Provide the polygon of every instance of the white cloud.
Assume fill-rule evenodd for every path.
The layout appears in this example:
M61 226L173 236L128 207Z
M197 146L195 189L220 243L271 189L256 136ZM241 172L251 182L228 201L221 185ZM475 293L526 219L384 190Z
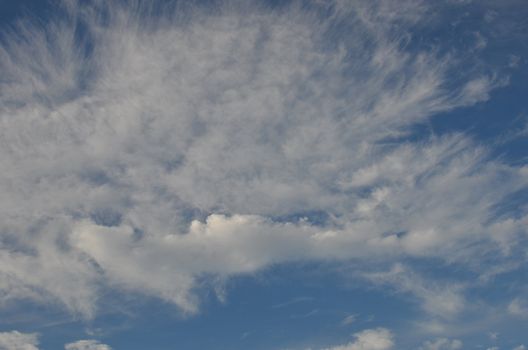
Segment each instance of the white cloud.
M107 345L101 343L95 340L80 340L75 342L71 343L65 345L65 350L111 350L111 347Z
M388 272L365 273L364 277L376 283L387 284L392 286L402 293L408 293L414 296L417 300L421 301L421 306L428 314L439 317L442 319L449 319L463 311L465 300L463 294L464 286L459 284L443 283L440 281L430 281L425 279L411 270L407 267L400 264L395 264Z
M357 315L348 315L341 321L341 325L345 326L348 325L352 324L352 323L356 322L357 319Z
M377 328L375 329L370 329L359 332L354 334L355 340L345 345L336 346L334 347L324 349L326 350L386 350L391 349L394 345L394 337L392 333L388 330L383 328Z
M12 331L10 332L0 332L0 350L38 350L38 338L37 334L31 333L21 333L17 331Z
M462 343L461 341L456 339L452 340L445 338L437 338L437 339L430 341L426 341L420 349L423 350L457 350L462 349Z
M520 345L516 347L512 350L526 350L526 347L524 345Z
M72 312L88 317L94 316L100 287L131 290L163 298L190 312L196 312L199 303L192 291L198 276L213 275L224 277L254 272L272 264L303 260L373 259L391 264L402 257L437 258L472 269L479 265L482 252L494 251L499 260L512 259L519 235L525 232L527 217L495 216L502 199L528 185L527 169L490 160L488 151L461 134L404 142L387 141L407 136L414 125L439 112L484 101L498 84L493 74L468 75L464 86L453 86L449 76L459 60L406 49L407 26L421 20L425 4L408 0L397 8L389 2L358 2L327 7L334 13L324 21L308 8L281 8L282 14L269 9L227 7L214 14L185 9L170 18L154 19L110 5L70 5L70 18L50 20L45 30L28 25L7 36L0 50L0 161L4 166L0 176L0 303L23 298L59 301ZM420 287L411 291L423 301L427 312L456 314L462 300L457 287L435 295L439 287ZM76 20L85 25L93 50L86 54L74 39ZM97 6L109 6L108 23L98 22ZM330 31L335 23L343 23L347 30ZM312 222L312 213L322 214L323 222ZM391 284L410 285L399 277Z
M528 304L526 301L521 298L515 298L508 306L508 312L513 315L519 317L528 318Z

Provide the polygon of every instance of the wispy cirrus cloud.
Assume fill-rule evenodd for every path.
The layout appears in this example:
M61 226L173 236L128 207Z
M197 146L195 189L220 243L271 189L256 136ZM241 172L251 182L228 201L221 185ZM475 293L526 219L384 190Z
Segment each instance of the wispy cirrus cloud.
M484 274L485 256L493 251L499 264L521 257L518 244L526 234L527 215L497 214L504 198L527 188L527 167L507 165L489 157L489 150L462 133L412 139L412 127L434 115L487 100L492 90L505 82L494 72L471 72L454 80L449 77L461 60L455 53L440 54L438 50L412 48L409 28L423 20L429 6L423 2L407 1L397 9L388 2L328 2L303 7L290 5L276 9L259 6L219 6L216 12L186 8L155 18L142 6L65 2L66 18L56 17L43 28L22 23L17 33L6 33L0 52L0 135L0 162L7 165L0 176L0 296L3 303L24 298L59 301L70 311L88 318L95 316L99 291L105 288L133 291L170 301L191 314L200 308L194 291L197 277L213 275L225 278L292 261L357 259L392 264L405 257L440 259L478 274ZM425 287L416 295L435 313L432 292ZM390 282L405 286L404 277Z
M450 319L463 312L466 302L463 295L464 285L460 284L447 283L438 281L428 281L408 268L399 264L395 264L388 272L365 273L365 277L375 283L392 286L399 292L411 294L414 298L418 300L426 313L432 316L442 319Z

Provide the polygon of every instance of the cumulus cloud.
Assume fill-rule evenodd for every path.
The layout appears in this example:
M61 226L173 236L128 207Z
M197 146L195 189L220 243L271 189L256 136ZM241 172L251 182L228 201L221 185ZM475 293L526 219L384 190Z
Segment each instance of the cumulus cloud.
M71 343L65 345L65 350L111 350L111 347L107 345L101 343L95 340L80 340L75 342Z
M12 331L10 332L0 332L0 350L38 350L38 338L37 334L31 333L21 333L17 331Z
M36 333L23 333L16 331L9 332L0 332L0 350L39 350L38 345L39 345L38 336ZM110 346L101 343L95 340L81 340L64 345L65 350L111 350Z
M392 333L388 330L384 328L378 328L374 329L368 329L354 334L355 340L347 344L324 349L325 350L387 350L393 348L394 342L394 337Z
M143 293L170 301L189 313L197 311L200 304L193 292L197 278L212 275L223 277L251 273L273 264L304 260L375 260L390 264L403 257L440 259L483 274L481 256L495 254L494 265L513 259L528 222L526 212L514 216L504 209L501 201L528 186L528 169L491 160L488 150L461 133L411 140L412 127L433 115L486 100L501 80L488 73L468 73L462 85L448 79L459 61L454 54L442 56L434 50L411 49L409 28L424 19L425 3L407 0L396 7L385 1L322 1L303 7L292 5L277 9L242 5L220 6L214 12L184 7L154 18L142 6L64 2L65 15L52 19L43 28L23 22L14 33L5 33L0 50L0 162L5 165L0 178L0 303L26 298L58 301L71 311L90 318L95 314L100 287ZM455 313L462 301L457 288L434 295L434 289L421 288L416 292L428 311ZM404 277L392 281L398 285L408 285Z

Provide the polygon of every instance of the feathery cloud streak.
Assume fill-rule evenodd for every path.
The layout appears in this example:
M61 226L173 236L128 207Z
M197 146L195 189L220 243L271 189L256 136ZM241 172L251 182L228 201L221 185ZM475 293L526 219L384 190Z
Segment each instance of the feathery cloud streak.
M450 78L461 61L455 52L440 54L440 50L413 48L410 28L423 24L429 7L421 1L405 1L398 10L388 2L315 2L309 6L287 5L278 9L234 4L219 5L215 11L198 8L180 8L153 16L157 9L133 6L65 1L62 6L67 16L54 18L42 28L22 22L16 33L6 33L0 51L0 162L7 165L0 176L0 301L27 299L60 301L68 310L91 318L95 313L100 288L117 288L162 298L191 313L198 311L199 303L193 292L198 277L213 275L225 278L292 261L354 259L392 264L403 258L438 259L479 274L485 272L483 257L494 253L496 264L524 258L517 243L526 238L527 213L504 212L502 201L527 187L528 167L507 165L489 157L488 150L460 132L417 139L410 138L413 126L436 114L488 100L491 90L505 82L493 72L471 72L454 80ZM427 292L421 293L427 309L436 312Z

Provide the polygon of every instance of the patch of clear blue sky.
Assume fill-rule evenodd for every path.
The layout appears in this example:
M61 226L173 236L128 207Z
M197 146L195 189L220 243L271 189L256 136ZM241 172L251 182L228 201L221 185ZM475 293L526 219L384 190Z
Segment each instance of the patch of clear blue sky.
M171 305L156 300L132 295L108 298L112 303L102 307L100 316L91 322L73 321L66 315L61 315L37 305L28 305L15 311L18 319L12 318L0 323L0 330L15 327L21 331L41 332L41 349L60 349L64 343L87 337L86 330L93 332L95 338L101 339L116 349L154 349L158 350L183 349L231 349L236 350L290 348L295 349L320 348L334 344L343 344L351 340L351 334L366 328L387 327L399 335L399 345L402 349L413 346L419 336L401 333L416 326L412 323L423 315L418 304L407 295L382 288L364 289L358 279L344 277L330 266L322 266L318 264L276 266L260 273L256 276L236 278L227 283L227 299L221 303L212 295L202 295L204 302L201 313L195 316L181 317ZM524 331L526 324L520 322L502 324L489 330L499 332L502 337L496 342L490 342L485 332L464 338L464 344L469 348L495 343L513 347L526 340ZM503 275L488 289L475 291L473 297L500 304L516 293L511 281L528 272L524 270L511 272L516 275ZM343 324L344 318L355 315L353 323ZM441 270L431 261L430 270ZM469 314L467 320L468 324L475 321ZM443 273L453 273L444 268Z
M59 349L66 342L87 337L85 331L92 328L98 338L118 349L230 349L273 349L278 347L306 348L345 343L351 340L350 334L366 328L389 327L395 331L406 325L404 320L412 320L418 311L416 305L390 297L381 289L366 290L355 286L356 281L348 280L330 266L318 264L293 264L269 268L256 276L235 278L227 283L227 299L221 303L214 295L202 295L204 303L199 315L183 318L172 306L157 300L132 295L107 298L113 302L102 307L100 316L91 322L72 321L69 317L35 305L19 308L11 312L11 316L0 322L0 330L15 326L19 331L40 332L42 349ZM345 318L355 314L355 321L349 324L342 323ZM97 328L105 329L98 335ZM27 317L15 317L23 313Z
M41 349L61 349L66 342L89 337L98 338L117 349L270 349L280 347L304 348L346 343L351 340L350 334L366 328L387 327L397 334L421 314L417 304L399 294L379 288L369 289L354 287L362 281L347 278L335 271L335 267L322 264L294 264L272 267L254 276L236 278L226 283L227 296L225 302L220 302L214 295L202 295L204 301L201 313L191 317L182 317L174 307L160 301L132 295L120 296L118 304L110 303L111 296L102 297L103 311L95 320L88 322L77 320L50 307L28 303L4 310L0 322L0 331L16 330L41 333ZM457 131L472 135L477 141L492 148L494 156L519 165L528 163L528 137L518 135L528 124L528 23L528 3L519 1L511 1L512 6L502 5L498 2L489 6L468 4L455 14L439 6L438 11L444 11L445 23L432 31L419 27L409 45L411 49L439 45L446 50L468 51L469 62L479 63L481 69L489 68L510 79L508 84L493 91L490 100L468 108L463 108L431 117L427 123L417 125L409 137L414 140ZM35 0L0 0L0 28L4 31L18 19L32 17L44 23L56 10L51 1ZM463 338L467 348L494 346L510 348L528 340L525 333L526 323L506 323L494 331L501 333L498 340L491 341L481 334ZM521 275L528 276L524 267L496 279L489 289L470 291L474 297L503 304L519 293L520 286L513 283ZM432 262L420 265L432 277L453 276L457 272ZM487 39L486 47L478 52L469 52L477 32ZM313 213L312 222L319 223L325 220L324 213ZM356 314L356 320L350 324L342 325L343 318ZM495 16L494 25L486 23L485 16ZM464 77L467 71L452 72ZM272 1L269 5L280 6L280 2ZM93 337L86 334L87 328L94 333ZM469 66L459 68L470 70L476 68ZM525 199L528 193L519 193ZM302 213L298 216L305 216L311 213Z

